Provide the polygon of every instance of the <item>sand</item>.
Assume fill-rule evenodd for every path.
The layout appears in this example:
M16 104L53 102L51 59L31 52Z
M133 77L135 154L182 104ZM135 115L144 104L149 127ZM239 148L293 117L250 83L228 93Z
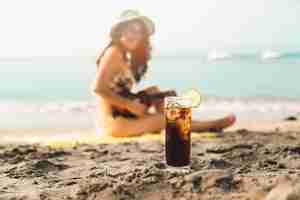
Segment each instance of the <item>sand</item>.
M0 199L26 199L30 200L41 199L97 199L101 200L112 199L203 199L225 200L238 199L254 199L258 200L285 199L300 199L299 193L300 189L299 181L300 171L300 121L285 121L269 123L239 123L234 127L227 130L222 134L210 133L192 133L192 154L191 169L183 171L169 169L164 163L164 133L147 135L139 138L115 139L107 137L100 140L88 130L77 130L80 134L71 140L57 136L50 139L45 136L38 138L34 132L35 140L26 140L23 144L20 138L16 144L8 144L8 140L0 146Z

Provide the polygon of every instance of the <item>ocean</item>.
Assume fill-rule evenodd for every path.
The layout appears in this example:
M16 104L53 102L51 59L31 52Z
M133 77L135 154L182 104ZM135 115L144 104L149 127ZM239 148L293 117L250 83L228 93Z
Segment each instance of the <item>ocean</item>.
M233 54L212 51L207 55L186 55L154 56L151 61L148 73L143 81L138 85L136 89L152 85L158 85L163 89L175 89L180 93L190 88L198 89L203 96L207 97L201 106L193 111L193 117L205 120L220 117L230 113L237 113L238 119L279 120L291 115L298 115L300 111L300 52L280 53L269 51L263 53ZM93 57L80 58L64 57L34 57L30 58L6 58L0 59L0 108L1 116L0 130L15 129L54 128L92 128L94 124L95 98L90 89L90 85L95 75L96 67Z

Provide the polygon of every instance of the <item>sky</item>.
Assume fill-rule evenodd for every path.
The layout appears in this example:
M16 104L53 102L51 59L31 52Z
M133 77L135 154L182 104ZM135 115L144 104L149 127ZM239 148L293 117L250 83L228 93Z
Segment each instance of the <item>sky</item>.
M229 0L173 1L169 0L161 1L154 0L150 1L142 0L84 0L8 0L0 2L0 57L62 56L95 56L108 40L108 32L113 21L124 9L137 9L155 21L157 33L152 38L155 52L163 54L207 50L205 49L264 48L279 48L283 47L296 48L300 47L300 0L255 0L247 1Z

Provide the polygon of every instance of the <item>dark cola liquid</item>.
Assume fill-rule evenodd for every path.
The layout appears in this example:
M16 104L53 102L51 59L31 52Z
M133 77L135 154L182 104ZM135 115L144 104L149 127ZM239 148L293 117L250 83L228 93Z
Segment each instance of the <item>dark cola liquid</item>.
M181 167L186 166L190 164L191 144L190 136L191 116L191 108L176 108L175 113L171 110L167 110L166 119L166 138L165 149L167 166L168 165L176 167Z

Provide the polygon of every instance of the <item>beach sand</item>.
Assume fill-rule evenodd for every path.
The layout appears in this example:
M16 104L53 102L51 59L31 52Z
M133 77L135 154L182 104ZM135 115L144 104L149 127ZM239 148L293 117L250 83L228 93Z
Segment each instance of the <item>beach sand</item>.
M164 163L164 133L147 135L142 137L127 138L123 139L107 137L100 138L91 130L2 130L0 149L0 199L26 199L30 200L41 199L97 199L101 200L114 199L214 199L226 200L231 199L253 199L258 200L269 199L287 199L291 196L295 199L299 199L300 186L298 182L300 174L300 121L257 122L244 121L237 124L220 135L216 133L209 132L192 134L192 156L191 169L187 171L170 170Z

